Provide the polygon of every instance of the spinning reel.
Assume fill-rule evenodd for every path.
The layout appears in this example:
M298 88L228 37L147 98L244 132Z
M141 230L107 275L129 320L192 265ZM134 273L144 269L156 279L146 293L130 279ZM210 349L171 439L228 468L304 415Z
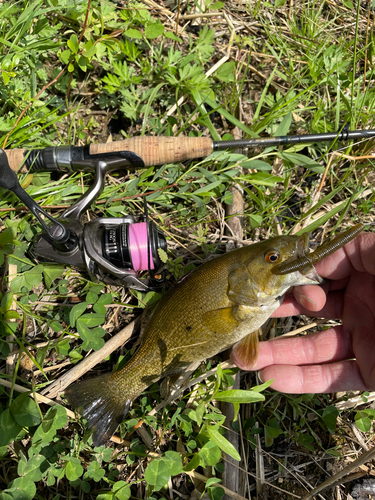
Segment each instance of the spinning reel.
M130 152L104 153L96 155L74 155L74 148L58 149L59 158L52 157L56 148L46 148L43 152L51 153L27 159L28 166L35 170L58 170L89 171L95 174L95 182L83 196L57 219L45 212L28 194L19 183L17 175L10 167L6 153L0 149L0 187L12 191L29 209L42 225L44 232L37 235L28 251L37 263L60 263L75 267L81 270L87 270L92 280L101 281L108 284L125 286L142 291L159 289L165 281L160 269L162 265L158 252L159 248L166 251L167 247L165 236L148 217L146 204L145 222L138 222L130 215L120 218L99 218L84 224L80 221L82 214L97 198L103 192L105 175L109 172L125 168L138 168L145 165L137 154ZM148 271L150 279L144 279L138 274L143 271ZM50 222L47 224L42 216ZM56 165L60 168L51 168Z

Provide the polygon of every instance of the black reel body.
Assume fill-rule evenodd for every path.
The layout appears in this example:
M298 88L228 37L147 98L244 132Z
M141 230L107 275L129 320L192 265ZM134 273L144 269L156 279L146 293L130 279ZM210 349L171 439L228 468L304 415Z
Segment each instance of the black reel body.
M80 221L82 214L97 198L102 193L106 173L123 168L138 167L143 163L140 157L133 152L107 153L100 155L94 155L90 158L73 160L70 170L80 170L95 172L95 181L88 191L58 219L54 219L40 208L20 186L16 174L10 169L6 155L3 150L0 150L0 186L11 190L19 197L38 219L44 228L44 232L37 235L29 251L34 260L40 263L55 263L66 264L88 272L91 279L114 285L122 285L142 291L147 291L160 288L164 282L164 277L160 270L162 266L158 250L167 250L167 243L164 235L153 222L149 223L145 204L146 222L137 222L131 215L120 218L99 218L84 224ZM139 276L142 271L148 271L150 279L146 280ZM44 160L38 158L37 170L42 170ZM49 219L51 224L47 225L41 217L40 212ZM47 163L45 170L52 170Z

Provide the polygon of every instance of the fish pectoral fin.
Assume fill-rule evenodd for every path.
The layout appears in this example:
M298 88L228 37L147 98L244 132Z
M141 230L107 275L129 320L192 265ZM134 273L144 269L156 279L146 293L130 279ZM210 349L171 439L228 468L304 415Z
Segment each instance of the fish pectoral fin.
M261 329L258 329L253 332L249 334L233 346L233 352L235 360L239 362L240 366L245 366L249 368L253 366L257 360L258 356L259 344L259 337L261 333Z
M239 323L233 314L233 307L225 308L209 311L203 315L202 320L203 324L211 331L215 333L224 335L230 333L237 327Z

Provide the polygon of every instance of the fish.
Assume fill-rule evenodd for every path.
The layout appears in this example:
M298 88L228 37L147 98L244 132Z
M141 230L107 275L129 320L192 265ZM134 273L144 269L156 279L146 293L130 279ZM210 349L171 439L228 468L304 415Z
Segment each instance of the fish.
M194 361L203 361L233 346L237 357L246 361L247 365L255 364L258 353L258 330L281 304L285 294L291 287L306 284L318 284L322 281L312 265L302 273L298 270L285 275L272 274L272 268L280 262L301 258L305 253L309 238L305 236L280 236L242 247L207 261L171 287L151 310L145 312L146 316L140 336L140 347L124 367L116 371L74 383L65 390L65 398L77 413L86 419L88 428L92 429L93 446L101 446L109 440L125 417L133 401L152 384L164 377L182 372Z

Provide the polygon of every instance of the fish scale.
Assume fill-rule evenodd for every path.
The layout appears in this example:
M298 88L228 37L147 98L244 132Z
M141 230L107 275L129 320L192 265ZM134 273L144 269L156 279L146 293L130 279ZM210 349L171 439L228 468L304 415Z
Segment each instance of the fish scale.
M164 376L181 372L191 363L211 357L235 344L236 356L244 356L249 365L256 360L259 328L281 304L283 296L290 287L303 284L317 284L321 281L312 268L304 274L299 271L280 276L272 273L275 262L266 261L270 252L280 262L301 257L305 249L306 237L286 236L274 238L238 249L210 260L189 274L167 292L149 314L141 333L140 346L135 354L123 368L117 371L73 384L65 392L68 401L87 421L88 427L93 429L93 440L95 447L103 444L109 439L126 414L131 403L141 392Z

